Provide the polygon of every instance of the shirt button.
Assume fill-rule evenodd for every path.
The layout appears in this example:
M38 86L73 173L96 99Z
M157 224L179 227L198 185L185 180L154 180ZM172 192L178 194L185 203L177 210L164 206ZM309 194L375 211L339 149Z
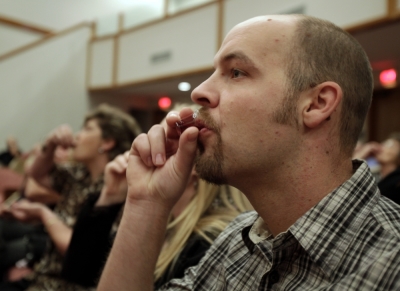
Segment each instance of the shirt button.
M272 285L278 282L280 278L278 271L275 270L271 271L271 272L269 276L269 283Z

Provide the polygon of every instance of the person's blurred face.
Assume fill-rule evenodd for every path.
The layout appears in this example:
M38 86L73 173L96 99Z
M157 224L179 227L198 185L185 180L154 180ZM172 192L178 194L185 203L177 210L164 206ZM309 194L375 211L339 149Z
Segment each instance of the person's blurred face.
M386 164L390 164L392 163L397 164L398 158L399 160L400 148L400 142L394 139L387 139L381 144L381 148L379 152L376 157L379 163Z
M193 101L203 106L199 115L199 122L205 123L200 127L199 142L199 153L196 163L196 170L202 178L217 184L228 183L235 186L237 181L256 176L281 164L289 152L287 146L293 147L294 135L288 132L289 126L293 131L293 126L284 125L276 121L276 114L282 108L286 90L285 64L287 47L290 46L295 27L292 18L275 16L271 17L254 19L237 26L228 34L214 60L215 72L191 93Z
M79 132L76 137L76 146L74 150L74 160L79 162L86 163L91 161L98 157L99 153L99 149L101 148L103 140L102 137L102 133L101 129L98 125L97 120L91 119L86 122L83 127Z

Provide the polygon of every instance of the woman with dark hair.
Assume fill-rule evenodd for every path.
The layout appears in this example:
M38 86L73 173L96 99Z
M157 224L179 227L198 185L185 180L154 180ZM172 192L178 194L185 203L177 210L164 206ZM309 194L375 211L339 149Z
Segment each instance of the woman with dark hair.
M69 125L62 125L51 132L45 142L41 153L35 161L30 170L30 175L39 183L60 193L62 197L53 210L43 204L22 200L12 205L9 211L14 218L24 222L37 222L42 223L51 238L46 251L39 263L35 265L33 273L21 281L5 286L0 285L0 290L26 290L61 290L69 287L67 283L59 278L63 257L69 245L72 234L72 228L83 203L87 198L89 193L100 191L103 185L103 174L106 164L117 156L130 148L132 141L141 131L139 126L132 117L118 109L104 104L98 107L87 115L82 128L75 137ZM73 148L73 158L75 163L67 167L61 167L54 164L53 159L57 146L68 148Z

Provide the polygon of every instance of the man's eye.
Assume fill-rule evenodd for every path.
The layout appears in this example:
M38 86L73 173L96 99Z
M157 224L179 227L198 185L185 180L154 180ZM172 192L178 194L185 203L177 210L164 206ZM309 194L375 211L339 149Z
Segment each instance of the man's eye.
M244 75L244 72L241 71L237 69L232 69L231 74L232 78L236 78L240 77Z

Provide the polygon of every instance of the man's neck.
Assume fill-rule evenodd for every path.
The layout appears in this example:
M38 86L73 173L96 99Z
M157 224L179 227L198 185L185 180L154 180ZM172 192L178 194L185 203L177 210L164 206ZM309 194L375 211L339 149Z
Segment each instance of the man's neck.
M272 235L276 236L278 234L285 231L303 215L320 201L328 194L351 177L353 173L352 162L348 159L340 163L325 158L326 163L320 162L323 157L319 158L316 156L313 158L307 158L294 164L290 171L281 172L264 180L264 183L252 183L247 185L259 185L247 190L242 190L246 195L255 209L263 219Z

